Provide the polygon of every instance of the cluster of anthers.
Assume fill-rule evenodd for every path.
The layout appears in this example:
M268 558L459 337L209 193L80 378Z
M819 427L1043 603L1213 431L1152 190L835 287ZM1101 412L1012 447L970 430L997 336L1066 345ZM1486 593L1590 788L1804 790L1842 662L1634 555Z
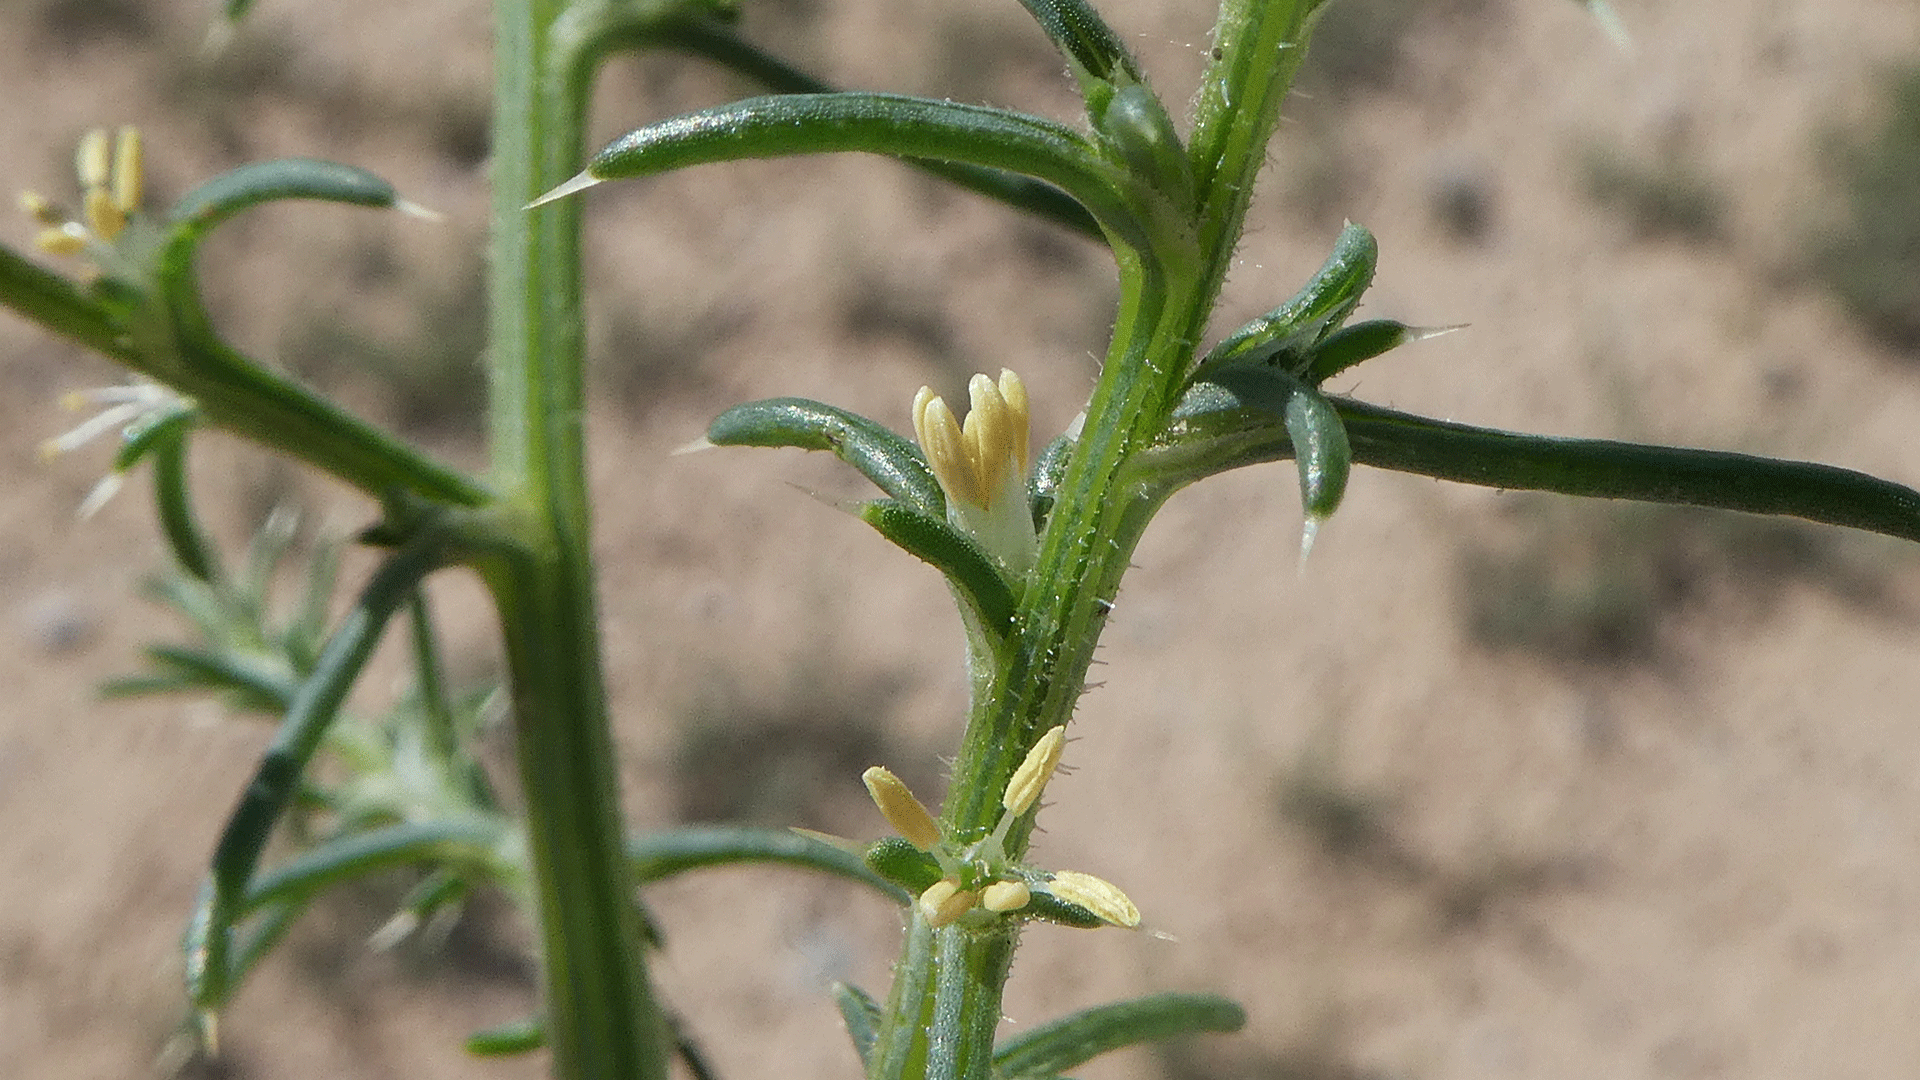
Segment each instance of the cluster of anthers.
M1019 376L1004 368L997 382L983 374L975 374L969 383L970 411L962 424L948 405L927 386L919 390L912 405L915 435L948 499L948 522L972 536L1014 577L1024 577L1033 565L1038 546L1027 489L1030 429L1027 393Z
M86 254L98 265L110 265L116 254L115 248L140 210L144 195L144 168L141 135L136 127L124 126L111 133L104 128L87 131L77 147L75 165L82 192L81 220L76 220L43 195L28 190L19 196L20 207L41 225L34 246L49 254L67 256ZM41 457L50 460L110 432L130 430L155 418L190 407L186 399L164 387L142 378L128 384L71 392L62 401L69 411L100 410L75 428L42 444ZM78 508L80 517L90 516L122 486L125 471L115 467L89 493Z
M882 766L871 767L862 777L881 814L910 844L937 861L942 876L921 892L916 905L930 927L938 928L955 922L977 909L994 914L1020 912L1044 897L1050 910L1077 910L1105 923L1133 929L1141 922L1138 909L1119 888L1093 875L1072 871L1040 871L1017 864L1006 852L1006 841L1013 824L1034 806L1059 763L1065 739L1065 728L1057 725L1041 736L1012 777L1002 798L1003 814L988 837L967 845L945 836L936 820L900 779Z
M144 189L144 170L141 137L137 128L125 125L112 134L105 129L92 129L82 138L76 153L76 169L83 193L81 220L76 220L41 194L29 191L20 195L20 207L42 225L34 245L48 254L73 255L110 246L119 239L142 204Z

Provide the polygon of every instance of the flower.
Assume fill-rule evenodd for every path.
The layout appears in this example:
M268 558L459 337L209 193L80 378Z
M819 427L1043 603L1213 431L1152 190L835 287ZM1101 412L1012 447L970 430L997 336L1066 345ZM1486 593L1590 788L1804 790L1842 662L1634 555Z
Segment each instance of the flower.
M967 919L984 920L1017 913L1083 927L1114 925L1130 928L1139 926L1139 911L1118 887L1092 875L1074 871L1045 871L1017 862L1008 854L1006 841L1013 824L1033 808L1059 764L1065 740L1065 726L1056 726L1041 735L1014 773L1002 797L1003 816L989 835L969 845L946 835L927 809L895 775L880 765L867 769L862 778L881 813L923 856L915 856L923 876L914 881L913 867L905 867L896 877L918 891L915 907L928 926L935 929ZM875 859L876 851L905 849L896 838L869 847L868 866L884 874L895 858ZM1037 891L1047 903L1035 905Z
M155 424L193 409L192 401L159 384L143 379L136 379L130 383L71 392L62 399L63 406L74 412L96 407L101 410L70 430L41 443L40 456L47 461L74 450L111 431L119 431L126 438ZM99 510L122 486L126 472L137 460L136 454L133 460L118 461L81 502L76 514L84 520Z
M76 255L96 245L110 246L121 237L133 215L138 212L144 196L144 168L141 136L137 128L125 125L112 135L105 129L91 129L81 140L76 151L75 168L83 192L83 221L70 219L47 198L29 190L20 196L20 207L44 226L34 243L48 254Z
M942 399L924 385L914 397L913 416L916 437L948 499L948 522L973 536L1008 574L1023 578L1033 565L1038 545L1028 497L1029 429L1028 401L1024 385L1015 372L1004 368L997 381L978 373L969 382L970 410L963 424Z

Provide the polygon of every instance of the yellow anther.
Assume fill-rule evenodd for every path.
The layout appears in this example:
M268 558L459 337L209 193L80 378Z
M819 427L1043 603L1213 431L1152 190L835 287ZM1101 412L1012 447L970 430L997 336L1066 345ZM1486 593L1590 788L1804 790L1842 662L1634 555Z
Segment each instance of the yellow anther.
M110 242L119 236L126 224L126 216L106 187L90 187L85 194L85 217L93 232L102 239Z
M931 928L937 929L955 921L972 909L977 898L977 893L960 889L956 882L948 879L942 879L926 889L918 899L918 907Z
M968 456L968 445L960 423L946 403L928 387L923 386L916 394L913 413L916 435L938 480L950 499L980 506L982 497L974 482L974 472Z
M1011 912L1023 908L1030 902L1031 894L1029 887L1020 881L998 881L986 887L980 894L980 905L987 910L999 913Z
M969 382L970 411L962 425L942 399L925 386L916 395L913 409L916 434L948 496L980 508L991 508L1010 475L1024 479L1028 463L1029 431L1028 402L1023 383L1015 373L1004 368L998 381L977 373Z
M111 149L109 133L104 129L91 129L83 136L76 151L76 170L83 189L106 188L111 172Z
M1116 886L1093 875L1072 871L1059 871L1047 882L1046 890L1058 899L1082 907L1107 923L1127 928L1137 927L1140 921L1140 913L1131 900Z
M888 822L898 833L922 851L930 851L941 842L941 834L937 822L905 784L884 767L874 766L864 772L862 778L874 802Z
M1058 766L1065 739L1065 726L1056 726L1044 733L1031 749L1012 777L1003 796L1003 808L1012 816L1023 814L1036 802Z
M47 254L66 256L78 254L84 250L89 238L86 228L75 223L69 223L44 229L35 237L34 246Z
M123 215L130 215L141 205L144 189L144 168L141 137L137 127L123 126L118 131L114 149L112 187L113 203Z
M1003 369L998 381L976 374L969 382L970 409L963 425L941 398L925 386L916 394L913 411L916 436L947 498L948 520L978 541L1011 574L1022 577L1031 569L1037 546L1027 495L1029 432L1028 398L1018 375Z
M34 191L23 191L18 198L18 204L22 210L44 226L58 226L64 223L64 217L51 201Z

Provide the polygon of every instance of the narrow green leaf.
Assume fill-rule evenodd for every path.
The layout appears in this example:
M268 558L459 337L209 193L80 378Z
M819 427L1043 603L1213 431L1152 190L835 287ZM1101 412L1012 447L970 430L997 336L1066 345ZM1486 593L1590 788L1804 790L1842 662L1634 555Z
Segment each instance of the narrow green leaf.
M833 994L849 1036L864 1068L870 1066L872 1054L884 1016L883 1006L860 988L844 982L835 982L832 987Z
M1087 1009L1033 1029L1002 1044L994 1054L995 1073L1002 1080L1041 1080L1082 1064L1103 1053L1128 1046L1204 1033L1232 1033L1244 1026L1246 1013L1231 1000L1208 994L1164 993Z
M938 518L946 515L945 495L917 445L880 424L846 410L801 398L776 398L739 405L725 411L708 426L707 440L718 446L780 446L832 451L837 457L856 468L886 494Z
M300 598L285 628L278 636L284 651L299 670L311 670L325 642L327 623L333 603L342 545L338 537L323 535L314 542L307 554Z
M330 639L313 673L300 685L273 740L226 825L212 861L209 884L194 920L200 947L190 950L186 975L197 1009L212 1010L223 1004L230 990L227 979L233 928L240 917L255 870L273 831L299 789L306 767L392 616L420 581L444 562L448 538L438 530L429 530L393 554L380 567Z
M1139 82L1140 77L1137 64L1122 40L1092 6L1079 0L1021 0L1022 4L1036 20L1062 54L1086 75L1104 82Z
M213 652L191 646L153 645L145 650L149 659L169 677L181 680L185 685L202 690L238 693L247 707L261 711L278 712L286 709L297 691L296 677L274 658L263 654L245 654L228 650Z
M1305 381L1314 386L1351 367L1380 355L1413 339L1416 332L1402 323L1391 320L1370 320L1344 327L1327 336L1321 343L1309 352L1304 367L1298 372Z
M987 107L889 94L847 93L755 97L659 122L615 140L591 159L585 172L534 201L534 207L608 180L646 177L689 166L723 161L838 152L866 152L906 158L967 163L1033 177L1058 187L1086 207L1106 227L1138 245L1145 241L1144 217L1128 202L1123 185L1086 139L1062 125L1041 118Z
M839 89L742 40L733 28L715 19L674 20L643 35L647 44L676 48L717 63L778 93L837 93ZM907 157L907 163L954 184L1052 222L1104 244L1107 237L1083 205L1053 185L1002 170L966 164Z
M934 566L946 575L958 594L968 602L984 626L998 638L1009 631L1017 606L1012 590L994 562L976 542L943 519L936 518L896 500L876 500L862 505L860 516L898 546Z
M167 212L171 231L169 248L189 250L217 225L236 214L263 203L289 199L319 200L391 209L400 202L392 186L366 169L337 163L306 159L282 159L243 165L209 181L187 193Z
M1574 495L1680 504L1795 517L1920 541L1920 491L1852 470L1821 464L1778 460L1722 451L1654 446L1605 440L1522 434L1420 417L1360 402L1342 400L1335 403L1346 424L1357 463L1502 489L1550 491Z
M303 902L343 882L382 871L425 863L440 866L485 866L495 861L508 829L504 820L473 818L400 823L335 838L292 857L250 881L240 912L243 916L265 906L293 901Z
M1853 470L1822 464L1772 459L1724 451L1645 445L1608 440L1525 434L1426 418L1342 397L1331 402L1344 421L1355 463L1498 489L1547 491L1570 495L1686 505L1800 518L1920 542L1920 491ZM1223 386L1202 382L1189 390L1167 439L1142 453L1131 465L1142 482L1169 489L1245 465L1287 459L1294 450L1279 418Z
M1284 421L1293 444L1298 473L1302 505L1308 524L1305 546L1310 546L1313 529L1336 511L1344 495L1352 462L1352 452L1343 422L1330 403L1316 389L1302 385L1289 397L1284 413Z
M186 435L193 421L191 412L179 415L170 423L156 423L161 433L156 437L143 430L140 435L153 459L153 480L156 509L166 541L183 573L210 585L223 582L225 573L215 544L201 525L193 506L189 484Z
M1377 243L1365 228L1349 222L1341 233L1330 256L1299 292L1285 303L1245 325L1211 349L1194 373L1194 382L1228 364L1273 363L1293 370L1306 350L1319 343L1347 318L1373 279L1378 253Z
M1426 340L1462 329L1462 325L1428 328L1411 327L1393 320L1369 320L1343 327L1329 335L1310 351L1296 372L1310 385L1317 387L1327 379L1367 360L1404 345Z
M750 863L779 863L828 874L863 884L904 905L910 898L900 887L875 874L856 853L786 829L739 826L692 826L640 834L629 838L626 848L639 884L648 884L697 868Z

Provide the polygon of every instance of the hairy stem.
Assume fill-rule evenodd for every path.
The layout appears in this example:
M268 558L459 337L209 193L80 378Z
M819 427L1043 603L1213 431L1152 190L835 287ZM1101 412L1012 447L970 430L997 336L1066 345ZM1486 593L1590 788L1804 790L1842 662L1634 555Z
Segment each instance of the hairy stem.
M630 866L625 856L615 751L604 692L593 575L583 439L584 343L579 202L566 201L528 212L527 203L578 171L582 160L589 57L556 29L568 7L560 0L501 0L497 3L489 365L494 478L507 502L509 545L481 567L502 618L515 714L516 741L545 966L546 1012L554 1075L571 1080L651 1080L665 1076L669 1040L647 980Z

